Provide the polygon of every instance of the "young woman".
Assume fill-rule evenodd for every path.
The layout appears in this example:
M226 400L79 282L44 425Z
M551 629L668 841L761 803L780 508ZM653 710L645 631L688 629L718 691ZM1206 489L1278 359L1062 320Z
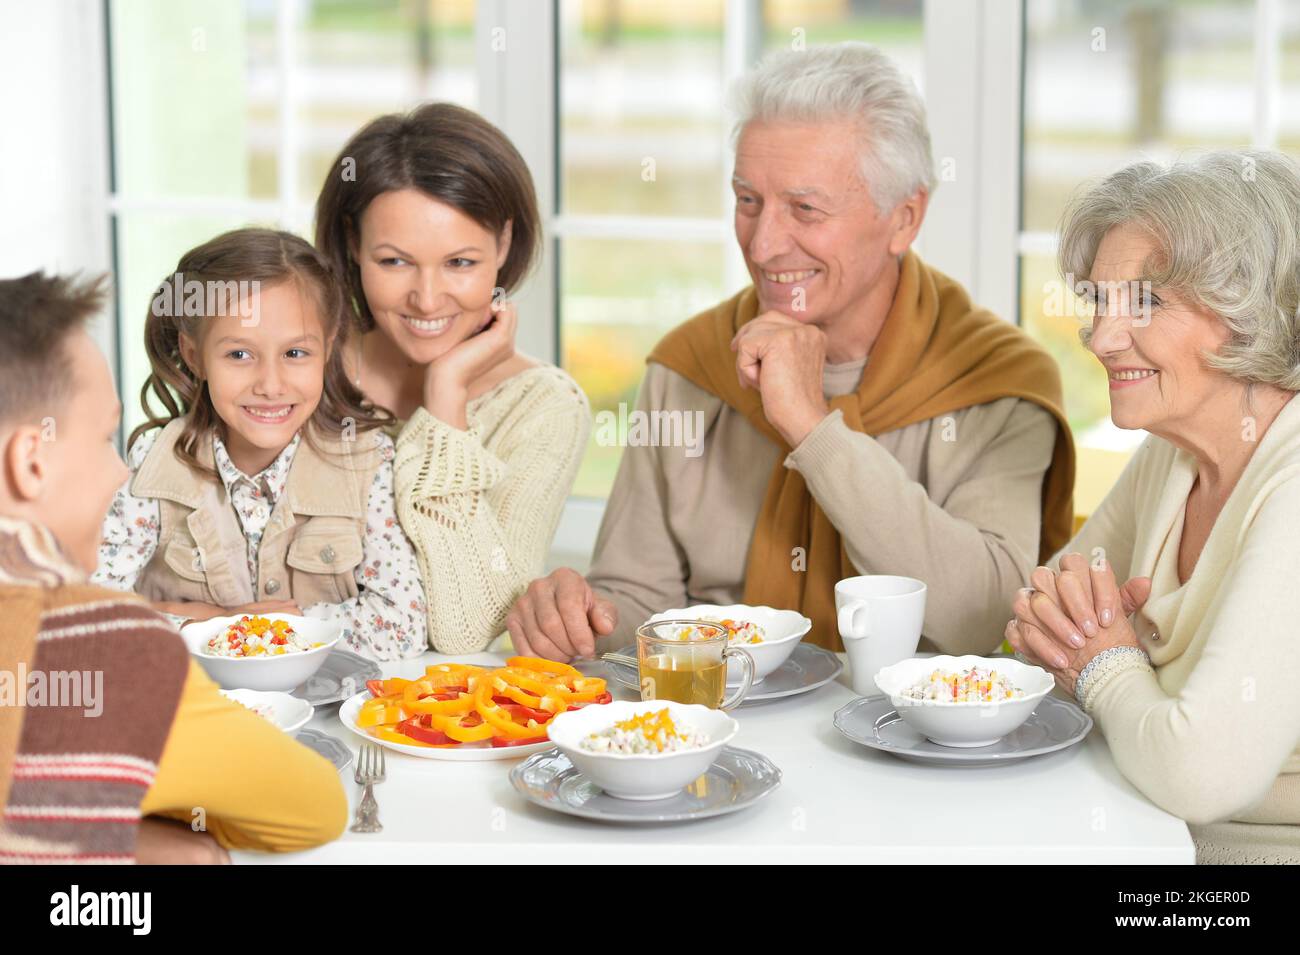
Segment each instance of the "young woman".
M516 312L506 297L524 279L538 248L541 227L531 178L520 155L500 131L476 114L450 104L432 103L404 115L383 116L363 128L343 147L324 184L316 209L316 244L345 279L360 334L345 359L353 383L375 404L392 409L402 424L396 431L396 494L401 524L418 551L428 609L429 643L443 653L480 651L503 631L506 614L529 581L538 576L591 427L589 405L579 386L561 370L515 351Z

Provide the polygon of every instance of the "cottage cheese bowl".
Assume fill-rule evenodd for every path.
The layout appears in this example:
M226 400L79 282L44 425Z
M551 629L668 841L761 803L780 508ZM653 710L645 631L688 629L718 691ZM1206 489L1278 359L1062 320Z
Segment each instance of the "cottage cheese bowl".
M237 627L246 615L224 616L186 625L179 630L188 649L208 674L224 689L245 689L287 692L301 685L318 670L341 635L342 629L338 623L288 614L260 614L271 623L284 622L277 630L288 629L292 636L286 635L283 643L273 643L262 635L255 635L255 639L241 641L248 651L263 645L264 651L244 656L230 655L228 633L232 627Z
M811 620L795 611L775 609L765 606L729 605L695 605L690 607L667 610L649 617L648 623L671 619L687 619L719 621L729 620L734 624L752 624L757 633L750 631L738 635L738 639L728 641L728 645L744 649L753 659L755 672L752 682L757 683L784 664L801 639L811 628ZM741 666L735 660L728 660L727 684L739 684L742 680ZM760 637L756 643L751 640L754 635Z
M635 800L652 800L672 797L705 772L739 730L739 723L722 711L698 705L686 705L664 700L654 700L590 705L558 715L549 727L549 737L580 773L612 797Z
M875 683L889 698L906 724L938 745L966 748L991 745L1023 724L1054 685L1054 679L1047 671L1012 658L987 658L973 655L912 658L884 668L875 674Z

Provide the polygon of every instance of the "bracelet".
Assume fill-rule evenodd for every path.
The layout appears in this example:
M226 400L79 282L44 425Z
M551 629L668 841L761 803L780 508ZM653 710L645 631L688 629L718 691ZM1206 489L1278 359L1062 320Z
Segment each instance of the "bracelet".
M1074 687L1074 694L1077 701L1087 712L1089 699L1108 681L1106 677L1125 669L1135 666L1152 669L1148 654L1142 647L1126 645L1106 649L1094 656L1085 666L1076 679ZM1090 682L1097 686L1089 686Z

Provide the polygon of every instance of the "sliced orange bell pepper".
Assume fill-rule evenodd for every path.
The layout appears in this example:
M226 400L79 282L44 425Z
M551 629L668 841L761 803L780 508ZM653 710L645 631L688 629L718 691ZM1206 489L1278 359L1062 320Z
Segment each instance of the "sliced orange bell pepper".
M369 734L376 738L387 741L405 745L435 748L433 744L425 743L414 739L387 726L379 726L368 729Z
M431 716L431 727L440 730L449 737L460 742L477 742L489 739L496 735L496 728L484 719L476 725L468 726L464 725L465 716L441 716L436 714Z
M428 665L424 676L420 682L426 682L435 688L445 686L467 685L470 677L480 675L485 672L485 668L472 665L449 663Z
M401 703L394 698L384 697L363 702L357 716L358 727L367 728L385 724L395 724L403 718Z
M381 682L384 696L400 695L406 686L412 681L406 679L395 677L383 679Z
M529 692L537 699L549 692L562 685L562 678L555 676L550 676L522 668L512 667L506 667L494 671L491 675L493 681L499 680Z
M507 712L491 700L492 687L490 681L482 680L475 692L475 708L485 721L498 730L497 735L513 739L521 739L547 735L546 724L539 724L532 720L525 724L516 723Z
M474 704L473 695L466 693L459 694L455 700L420 699L421 695L437 691L422 679L409 684L403 692L401 703L403 709L409 714L463 714L471 711Z
M517 656L506 659L506 666L530 670L549 675L564 677L581 677L582 673L570 665L556 661L533 657Z
M590 702L604 693L606 688L606 680L598 678L581 677L572 681L571 685L558 687L556 691L559 695L571 702Z

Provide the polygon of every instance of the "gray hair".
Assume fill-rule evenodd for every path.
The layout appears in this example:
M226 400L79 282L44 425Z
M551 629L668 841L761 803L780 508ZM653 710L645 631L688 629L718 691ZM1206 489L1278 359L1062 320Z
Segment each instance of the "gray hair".
M832 45L814 46L803 51L783 50L767 54L756 67L740 78L732 89L732 112L738 117L732 133L735 142L746 124L756 121L814 122L849 119L859 122L864 137L860 169L878 209L885 213L919 189L934 190L935 179L925 107L912 82L876 46L850 41Z
M1150 161L1131 164L1072 199L1063 215L1058 260L1063 276L1089 277L1103 235L1116 226L1132 224L1149 231L1159 250L1145 266L1142 278L1177 291L1221 318L1231 334L1218 353L1205 355L1207 365L1244 382L1268 384L1290 391L1300 390L1300 163L1278 152L1261 150L1221 150L1165 166ZM1085 327L1079 336L1088 345L1091 330Z

